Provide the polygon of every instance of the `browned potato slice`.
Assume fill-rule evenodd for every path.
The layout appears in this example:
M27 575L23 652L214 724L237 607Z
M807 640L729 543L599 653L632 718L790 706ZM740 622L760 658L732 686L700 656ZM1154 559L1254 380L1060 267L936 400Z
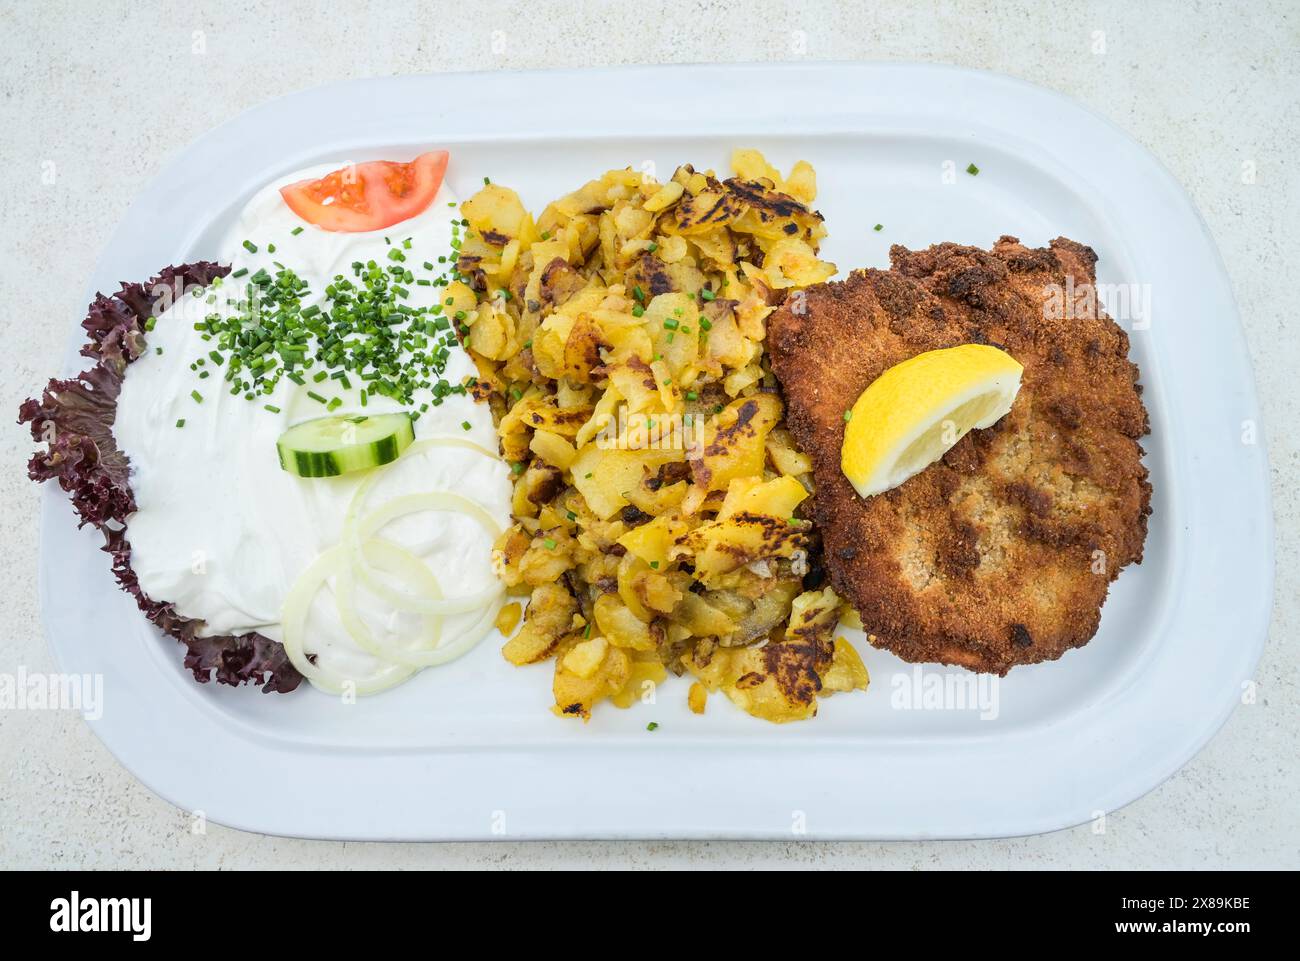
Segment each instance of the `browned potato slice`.
M683 459L683 452L671 450L605 450L593 444L581 449L571 467L573 484L583 496L594 513L602 519L608 519L630 502L630 495L648 477L655 476L661 465Z
M532 663L548 658L554 654L564 634L571 629L573 618L578 610L577 602L563 586L551 583L538 586L532 592L525 623L517 635L506 643L501 651L507 660L517 665Z
M706 432L706 440L703 449L693 455L690 461L695 484L705 490L725 490L733 478L761 476L765 454L765 440L768 433L781 420L782 404L774 394L759 394L732 402L719 416L717 424Z
M565 342L564 355L563 376L575 383L589 383L593 369L601 365L600 349L609 346L604 340L601 328L584 314L574 323Z
M816 250L826 230L821 216L807 206L816 195L815 172L800 161L785 176L755 150L736 151L731 180L683 164L665 184L637 169L611 170L547 206L535 223L513 190L489 184L463 205L468 227L457 263L462 275L447 288L443 312L466 329L465 340L478 373L472 391L492 405L503 455L514 467L513 525L494 545L493 566L508 586L534 590L523 624L504 651L517 664L554 656L556 712L586 718L601 700L634 706L671 672L694 671L689 707L703 712L708 690L719 690L754 715L780 721L813 716L816 692L860 689L866 672L850 645L830 642L824 607L839 601L814 591L801 594L810 524L795 516L809 491L809 462L782 427L783 408L763 356L767 318L789 292L834 272Z
M692 653L682 658L687 667L710 690L721 690L736 704L755 716L778 723L813 717L817 711L816 699L823 686L822 675L830 670L833 663L835 643L829 638L838 617L839 600L829 588L822 592L806 592L795 599L789 625L784 637L763 647L719 648L698 657Z
M858 652L843 636L836 638L832 666L822 675L823 687L820 696L828 696L832 693L866 689L870 681L869 673Z
M611 644L603 636L580 640L566 653L557 659L553 687L557 713L589 719L594 704L621 691L630 679L632 662L627 652Z
M662 663L657 660L641 660L634 653L628 680L620 691L610 696L610 701L620 708L628 708L640 701L653 695L658 685L667 679L667 672ZM640 655L647 658L651 655Z
M597 627L603 636L616 646L640 651L650 651L656 648L657 642L652 633L649 625L624 605L616 594L602 594L594 603L594 613Z

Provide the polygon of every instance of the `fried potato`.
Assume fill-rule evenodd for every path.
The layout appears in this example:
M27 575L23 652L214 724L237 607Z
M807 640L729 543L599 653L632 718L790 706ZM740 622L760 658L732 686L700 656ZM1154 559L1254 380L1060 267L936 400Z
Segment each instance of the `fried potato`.
M832 640L831 635L837 625L840 601L831 588L819 592L807 591L795 598L784 636L761 647L697 649L683 659L690 671L708 691L721 691L745 711L778 724L813 717L817 712L817 698L838 691L865 689L868 683L866 671L853 648L844 639ZM833 686L826 684L827 676L833 681Z
M576 601L567 590L557 584L543 584L532 591L524 625L516 636L508 641L503 648L505 658L518 666L543 660L555 653L564 634L571 629L574 615L579 611Z
M840 605L832 594L801 590L811 526L797 515L811 487L810 464L783 427L784 410L765 362L766 319L791 291L834 274L835 267L817 257L824 222L808 205L816 196L815 172L801 161L785 177L756 150L738 150L730 180L683 164L664 183L636 169L610 171L546 206L535 220L510 188L490 183L461 206L467 230L444 307L468 332L463 339L480 373L475 395L490 399L503 451L515 468L514 522L494 546L494 567L508 586L532 591L522 627L502 650L517 665L553 658L555 712L586 719L601 700L629 708L673 673L693 672L689 706L699 714L713 689L756 716L779 722L815 714L813 691L857 689L867 682L856 653L831 638Z

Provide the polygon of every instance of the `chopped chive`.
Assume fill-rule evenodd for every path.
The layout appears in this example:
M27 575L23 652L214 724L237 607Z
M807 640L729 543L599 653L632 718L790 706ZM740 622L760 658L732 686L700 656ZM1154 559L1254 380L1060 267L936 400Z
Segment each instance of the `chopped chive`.
M688 401L696 401L698 398L698 394L695 390L691 390L686 392L685 396Z
M183 418L179 418L175 424L176 428L182 428L185 426L186 420Z
M469 421L463 421L461 424L463 431L471 431L472 427Z
M879 223L876 223L873 228L874 231L878 232L883 230L883 225Z
M659 729L659 723L652 721L647 724L646 730L649 732L653 732Z
M314 391L308 391L306 396L322 404L327 404L328 402L325 397Z
M197 390L192 390L190 395L196 403L202 403L204 398Z
M255 253L258 251L258 247L249 240L244 240L242 243L242 247L250 253Z
M552 538L547 538L543 540L543 545L549 550L555 550L557 546L557 541Z
M244 267L241 267L231 273L231 278L240 278L248 274L248 269Z
M302 226L297 226L291 230L291 235L296 236L300 235L304 229Z
M965 171L972 176L978 175L980 171L978 167L972 162L968 166Z
M270 404L264 405L264 409L272 413L278 414L281 413L281 409L277 406Z
M377 393L409 406L416 390L432 389L435 405L451 394L467 395L466 385L450 385L442 377L453 343L448 321L437 316L443 310L403 303L409 292L402 284L415 282L410 270L397 265L382 267L373 261L351 263L353 280L337 274L318 293L304 280L277 262L272 270L259 268L250 279L257 289L245 299L227 298L226 304L235 308L235 317L212 313L193 327L215 349L192 361L191 369L210 377L204 365L225 366L224 378L234 396L266 400L283 376L302 387L310 376L317 384L331 376L349 390L358 376L367 383L360 402ZM437 284L446 286L445 276ZM216 304L215 294L207 302Z
M852 410L845 410L843 414L843 419L846 423L851 421L852 415Z

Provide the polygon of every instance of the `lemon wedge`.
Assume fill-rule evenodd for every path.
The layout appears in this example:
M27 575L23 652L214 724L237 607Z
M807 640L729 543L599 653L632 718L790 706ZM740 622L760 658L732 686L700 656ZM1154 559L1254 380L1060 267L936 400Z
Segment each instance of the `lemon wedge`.
M939 459L971 429L990 427L1009 412L1019 389L1023 366L1005 352L987 345L970 344L922 353L888 369L867 387L846 417L847 422L842 449L841 469L860 495L867 498L894 488Z

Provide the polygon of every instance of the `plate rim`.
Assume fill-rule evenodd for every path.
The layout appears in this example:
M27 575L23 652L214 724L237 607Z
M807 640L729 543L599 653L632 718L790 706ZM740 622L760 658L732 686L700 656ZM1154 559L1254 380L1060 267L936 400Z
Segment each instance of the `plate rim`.
M651 66L433 74L338 81L266 101L217 126L176 154L133 202L96 265L90 290L114 288L104 281L113 252L146 209L145 201L163 190L167 180L193 156L278 110L381 85L394 89L424 85L506 86L523 78L539 83L605 77L604 91L644 74L664 75L673 71L705 71L733 78L746 73L782 74L794 87L820 76L843 74L857 80L903 74L960 79L965 97L975 90L1049 102L1062 112L1096 125L1157 174L1157 185L1179 202L1177 212L1198 226L1193 245L1209 258L1217 293L1235 323L1220 325L1217 335L1229 337L1232 366L1238 368L1238 408L1253 412L1257 425L1260 419L1253 367L1226 267L1206 223L1182 187L1162 163L1114 123L1064 94L1004 75L946 65L913 63L820 62L812 63ZM281 813L259 821L264 812L240 810L236 799L228 812L205 807L207 819L244 830L285 836L364 840L650 838L792 838L791 829L739 817L720 819L715 815L687 820L676 814L656 824L601 820L590 830L578 824L570 807L566 824L549 810L521 829L497 833L490 824L445 823L430 831L420 812L402 804L391 813L406 826L375 825L348 818L346 809L310 819L301 830ZM822 830L814 822L798 837L871 839L1008 837L1061 829L1090 819L1078 810L1022 813L1020 818L982 814L975 821L937 817L935 830L922 826L882 829L841 819L840 826ZM1249 679L1262 652L1272 611L1274 576L1273 521L1264 426L1260 423L1258 449L1247 472L1255 495L1247 504L1260 528L1255 537L1266 550L1257 562L1254 603L1239 606L1237 622L1251 621L1244 634L1251 642L1236 659ZM132 715L134 727L101 719L90 726L115 757L153 791L181 809L195 809L182 802L197 782L184 766L166 770L140 757L140 725L148 713ZM1214 713L1203 716L1198 730L1148 763L1141 775L1113 788L1104 810L1113 811L1155 788L1191 759L1222 727L1237 702L1225 689ZM39 590L43 615L53 604L48 573L54 511L69 510L61 493L47 485L41 501L41 556ZM56 638L48 616L42 617L48 643L62 669L67 652ZM249 767L248 744L241 744L239 770ZM262 762L276 768L284 761L273 750ZM552 139L583 140L583 133L555 133ZM817 745L809 753L834 755L834 750ZM485 754L529 753L528 746L519 751L498 749ZM463 770L480 767L460 755ZM903 759L898 759L897 770L915 769ZM380 757L375 770L397 760ZM260 783L249 787L251 794L266 790ZM224 778L239 775L218 765ZM446 817L457 817L455 806L446 809ZM1171 418L1171 427L1178 430L1180 418ZM917 772L918 782L927 781L925 772ZM708 769L695 761L691 770ZM249 187L262 181L249 177ZM79 327L73 337L80 346ZM375 143L363 137L353 141Z

